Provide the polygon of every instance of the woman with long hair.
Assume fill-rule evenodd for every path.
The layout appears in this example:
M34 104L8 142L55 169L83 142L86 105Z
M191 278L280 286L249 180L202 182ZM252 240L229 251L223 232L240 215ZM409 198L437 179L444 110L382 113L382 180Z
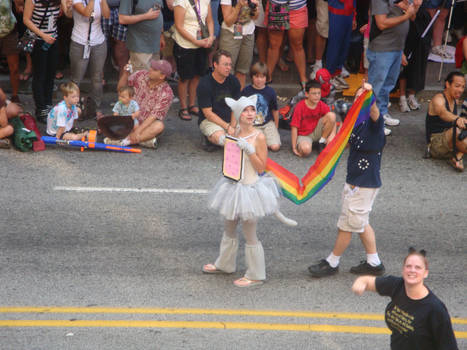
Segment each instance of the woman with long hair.
M57 28L57 19L61 11L69 18L72 14L72 0L26 0L23 17L23 21L25 25L33 34L36 38L31 56L32 58L33 71L32 88L36 111L35 112L36 119L40 122L45 122L50 108L52 107L52 99L55 75L58 61Z
M411 247L403 263L402 270L402 277L388 276L379 277L363 276L357 278L352 287L353 292L358 295L362 295L366 291L372 291L391 298L391 302L387 306L385 312L385 320L388 327L392 332L391 337L391 349L429 350L433 349L456 350L458 349L449 314L443 302L425 285L424 281L428 276L428 263L425 250L418 251Z

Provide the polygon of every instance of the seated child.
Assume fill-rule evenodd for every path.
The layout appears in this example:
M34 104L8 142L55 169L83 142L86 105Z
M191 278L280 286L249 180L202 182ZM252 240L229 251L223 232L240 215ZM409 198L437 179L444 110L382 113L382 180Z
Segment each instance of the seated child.
M135 92L133 87L129 86L123 86L118 89L118 95L119 101L114 105L113 112L113 116L131 116L135 122L135 126L138 125L138 118L140 114L139 104L134 100L134 96Z
M80 92L78 87L74 82L69 82L60 85L60 89L63 95L63 100L50 110L47 120L47 135L54 136L58 139L69 140L80 140L88 134L88 132L76 134L68 132L73 128L74 121L78 118L81 111L77 106L77 104L79 102Z
M258 96L256 108L256 113L257 113L254 125L256 129L261 130L266 137L266 142L269 149L273 151L278 151L281 145L280 136L278 131L279 119L279 113L277 103L277 97L274 89L266 85L266 78L268 74L268 69L265 63L257 62L250 68L250 76L252 81L252 85L249 85L242 90L241 95L248 97L255 94Z
M336 118L335 113L331 112L329 107L321 100L321 84L317 81L310 81L306 84L305 93L306 98L297 103L293 113L291 124L291 135L292 149L294 154L300 157L308 156L312 150L312 146L313 142L318 142L318 149L319 153L336 135Z
M6 97L2 90L0 88L0 148L10 148L10 140L7 138L10 136L14 133L14 128L8 122L6 102Z

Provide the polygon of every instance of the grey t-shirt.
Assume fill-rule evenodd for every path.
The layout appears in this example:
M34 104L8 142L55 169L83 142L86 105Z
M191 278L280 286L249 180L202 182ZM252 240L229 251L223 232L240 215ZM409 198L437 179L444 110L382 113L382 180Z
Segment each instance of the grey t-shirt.
M159 53L160 49L160 38L163 27L163 16L161 11L159 16L153 20L145 20L128 26L126 41L127 48L131 51L135 52L152 54L155 53ZM156 4L161 10L163 5L161 0L137 0L137 4L134 13L132 13L133 2L134 0L121 0L119 10L119 14L125 15L142 14L147 12L152 6L153 8Z
M404 49L405 43L409 28L409 20L405 21L394 27L380 31L377 27L373 16L377 15L386 14L388 18L397 17L403 15L403 11L398 7L394 5L394 0L371 0L370 10L371 16L371 23L369 49L376 52L401 51Z

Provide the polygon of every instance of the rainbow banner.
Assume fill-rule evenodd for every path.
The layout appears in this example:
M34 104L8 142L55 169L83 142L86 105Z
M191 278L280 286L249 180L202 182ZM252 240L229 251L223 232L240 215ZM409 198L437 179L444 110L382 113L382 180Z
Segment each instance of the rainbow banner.
M352 131L354 127L369 119L371 106L374 102L375 98L372 91L365 91L353 104L348 112L344 121L339 131L336 136L325 148L320 154L305 176L301 180L294 174L269 158L267 159L266 172L275 177L278 181L281 187L284 196L296 204L300 204L305 202L321 190L333 177L335 170L345 148Z

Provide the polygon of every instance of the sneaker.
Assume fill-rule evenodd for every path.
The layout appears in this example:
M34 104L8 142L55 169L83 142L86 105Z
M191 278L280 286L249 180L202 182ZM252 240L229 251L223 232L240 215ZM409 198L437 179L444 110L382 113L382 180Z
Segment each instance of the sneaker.
M117 140L111 139L107 137L105 137L103 141L105 143L103 144L118 146L122 146L121 140Z
M174 96L172 102L173 103L179 103L180 101L180 99L178 97Z
M349 88L349 86L345 79L341 76L337 75L339 76L335 76L335 80L339 81L343 86L346 86L346 88Z
M350 76L350 74L344 66L343 66L341 70L341 72L340 76L344 78L346 78Z
M311 66L312 70L310 74L310 80L314 80L316 76L317 71L323 67L315 64L314 64Z
M421 107L416 98L415 95L409 95L407 101L408 105L411 110L417 110L421 108Z
M385 270L385 266L381 263L377 266L371 266L371 265L366 262L368 261L362 260L359 265L352 267L350 270L351 273L361 275L367 275L380 276L384 274Z
M9 139L5 138L4 139L0 139L0 148L3 149L7 149L11 148L11 143Z
M348 88L348 85L345 85L343 84L335 77L331 79L330 82L335 89L335 90L340 91L344 90Z
M326 145L326 143L322 142L318 142L317 146L316 150L317 148L318 153L320 153L325 149Z
M338 267L338 266L334 268L330 266L330 264L325 259L321 259L318 264L312 265L308 267L308 269L313 278L314 277L324 277L333 275L337 273L339 268Z
M387 129L385 126L384 131L385 136L388 136L392 134L392 132L388 127Z
M140 142L139 145L144 147L149 148L156 149L158 146L158 141L156 137L155 137L151 139L146 141Z
M410 112L411 110L407 102L407 98L405 96L401 96L399 102L399 104L401 112Z
M436 46L432 48L431 53L440 57L444 59L452 59L453 57L450 53L444 50L442 46Z
M35 115L37 122L42 123L47 123L47 120L49 111L46 109L36 109Z
M398 126L400 124L400 120L398 119L393 118L388 114L386 114L382 117L384 117L384 121L385 125L392 126Z

